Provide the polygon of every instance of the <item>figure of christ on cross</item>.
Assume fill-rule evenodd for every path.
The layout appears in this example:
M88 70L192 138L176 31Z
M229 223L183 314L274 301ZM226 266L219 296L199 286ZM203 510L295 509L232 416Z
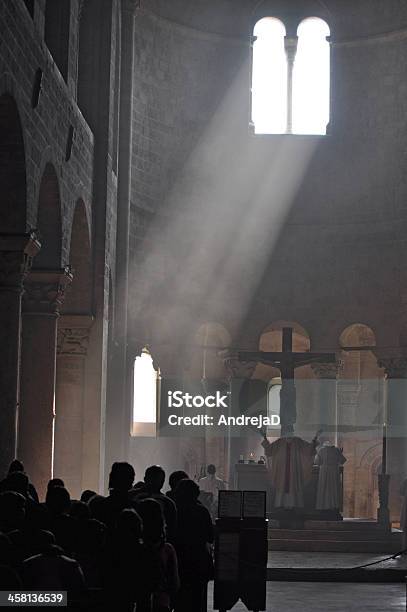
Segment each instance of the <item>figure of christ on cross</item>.
M295 369L313 363L333 363L337 360L335 353L292 352L292 339L293 329L289 327L285 327L282 331L282 352L254 352L244 351L238 352L238 360L242 362L258 362L278 368L280 370L282 383L280 394L280 413L281 437L293 434L297 415L296 406L296 392L294 380Z

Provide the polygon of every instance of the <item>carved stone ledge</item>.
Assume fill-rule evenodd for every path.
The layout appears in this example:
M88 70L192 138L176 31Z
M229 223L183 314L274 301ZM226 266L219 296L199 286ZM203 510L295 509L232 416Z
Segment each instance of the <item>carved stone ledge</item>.
M57 343L57 355L86 356L89 344L90 332L94 319L92 315L67 315L65 314L60 316L58 324Z
M24 284L25 290L23 297L23 313L40 314L51 316L59 316L59 312L64 300L66 289L72 281L73 277L69 268L50 270L44 269L32 270L28 276Z
M25 234L0 234L0 291L22 291L24 279L31 268L33 259L40 249L41 245L33 231Z
M400 356L398 357L382 357L378 358L378 366L384 369L386 375L388 379L407 378L407 357Z
M331 363L323 364L315 363L311 364L311 368L313 372L318 378L323 379L336 379L341 367L340 361L335 363Z

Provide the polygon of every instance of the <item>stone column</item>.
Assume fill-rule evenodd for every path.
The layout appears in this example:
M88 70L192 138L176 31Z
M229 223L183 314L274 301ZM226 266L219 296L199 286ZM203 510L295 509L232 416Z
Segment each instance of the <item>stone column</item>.
M106 423L106 447L107 471L110 467L111 461L118 457L127 458L129 452L131 411L131 396L128 377L128 333L130 224L132 156L133 88L134 78L134 40L136 4L133 0L121 0L121 25L120 91L118 170L117 201L116 264L114 323L114 338L112 337L113 329L109 330L110 338L110 346L114 351L114 363L111 359L108 368Z
M387 473L390 477L388 496L391 521L398 521L400 517L401 500L399 492L401 484L407 475L407 357L403 356L385 358L378 358L378 366L384 368L386 379L386 403L383 420L386 424L387 431L385 449L387 453L386 461ZM387 493L382 485L381 496L385 501Z
M319 424L324 433L332 438L332 442L337 443L338 420L337 403L337 378L339 367L339 363L324 364L314 363L311 366L313 372L319 380Z
M92 316L80 315L62 315L58 322L57 361L55 403L55 437L54 460L54 475L63 479L72 496L78 498L84 487L83 477L84 451L87 442L84 433L84 424L85 412L84 408L86 376L86 358L89 342L90 330L93 320Z
M25 234L0 234L0 342L2 349L0 353L0 479L7 470L9 463L16 457L17 429L19 394L20 358L21 316L21 299L23 291L23 282L31 266L33 257L37 254L40 248L40 244L37 240L33 232Z
M238 408L234 404L239 401L240 395L245 385L251 378L257 365L257 362L240 362L235 354L226 352L224 356L224 363L228 376L228 381L231 393L230 398L230 410L231 414L238 414ZM251 449L249 449L250 439L245 436L239 437L229 435L227 442L227 459L225 469L228 473L224 475L229 481L229 488L234 489L234 467L242 454L246 460ZM260 436L258 436L258 443L261 444Z
M57 321L67 285L71 282L72 276L68 268L52 270L34 269L27 278L23 303L23 320L21 364L22 371L21 386L21 404L18 434L18 453L25 466L30 478L37 489L40 496L44 496L48 480L53 476L54 421L55 407L55 381L56 357Z
M292 120L293 98L293 72L295 59L297 51L298 37L290 37L286 36L284 41L285 45L285 50L287 58L287 133L290 134L292 133Z

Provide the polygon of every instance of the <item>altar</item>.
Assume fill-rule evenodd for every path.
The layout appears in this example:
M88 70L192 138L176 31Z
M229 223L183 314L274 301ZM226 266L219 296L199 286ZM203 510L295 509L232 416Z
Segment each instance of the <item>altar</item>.
M237 463L235 466L233 489L243 491L265 491L267 501L266 505L269 518L279 518L286 515L286 511L274 508L274 497L270 477L270 473L266 464L259 464L255 462L246 462L244 463ZM342 521L342 515L335 510L316 510L315 506L319 469L318 465L313 465L311 476L304 488L304 507L302 511L296 513L304 520L320 520ZM343 466L340 467L341 499L343 496Z
M234 489L243 491L245 490L260 491L264 491L269 494L269 476L266 464L259 464L252 462L254 463L237 463L235 467L235 472Z

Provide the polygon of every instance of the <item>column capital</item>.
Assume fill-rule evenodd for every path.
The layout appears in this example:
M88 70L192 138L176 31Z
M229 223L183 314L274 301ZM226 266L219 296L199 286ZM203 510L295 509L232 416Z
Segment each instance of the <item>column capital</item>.
M378 357L378 366L384 369L387 379L407 378L407 356L394 356L392 357Z
M315 363L311 364L311 368L316 377L322 379L336 379L340 369L341 365L340 361L336 361L335 363Z
M248 379L252 376L257 365L257 362L253 361L240 361L238 357L238 352L234 351L224 350L225 351L220 351L219 355L223 362L226 370L228 374L229 379L234 378L243 378Z
M35 269L30 272L24 284L25 292L23 296L23 313L38 314L52 316L59 316L59 312L64 300L66 289L72 281L73 277L69 267L58 269Z
M94 319L92 315L67 315L65 314L60 316L57 335L57 355L86 356L89 344L90 332Z
M33 259L40 249L41 245L34 232L29 232L20 234L8 234L0 233L0 290L22 291L24 279L31 267Z
M287 56L287 60L291 63L293 63L295 59L296 54L298 45L298 37L296 36L285 36L284 41L284 45Z

